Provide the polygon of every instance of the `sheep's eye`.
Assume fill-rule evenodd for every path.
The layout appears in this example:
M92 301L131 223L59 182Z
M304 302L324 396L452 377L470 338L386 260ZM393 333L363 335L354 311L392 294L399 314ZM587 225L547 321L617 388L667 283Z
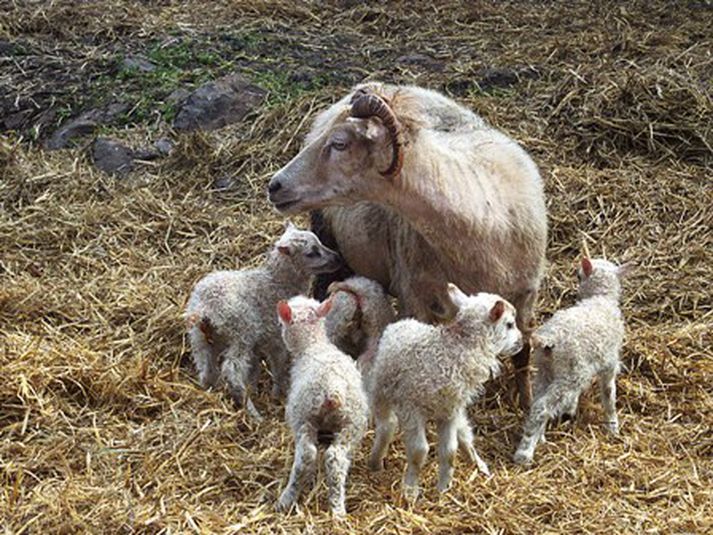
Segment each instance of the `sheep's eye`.
M316 248L312 248L309 252L305 253L305 256L308 258L317 258L321 256L321 255L318 249Z
M507 329L513 329L515 327L515 323L513 322L507 322L506 325Z
M332 148L338 151L343 151L347 148L347 144L345 141L339 140L336 140L332 141L331 146Z

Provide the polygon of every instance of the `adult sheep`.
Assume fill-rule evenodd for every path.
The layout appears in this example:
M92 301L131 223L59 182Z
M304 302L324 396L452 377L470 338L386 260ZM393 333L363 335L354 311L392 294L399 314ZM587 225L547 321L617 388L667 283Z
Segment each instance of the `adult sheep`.
M530 320L543 271L547 232L546 210L542 182L536 165L515 141L486 124L483 119L439 93L416 87L370 83L357 86L351 93L318 115L300 153L272 177L268 187L269 198L278 211L289 214L311 210L316 234L339 249L351 271L378 281L399 299L400 313L431 323L452 318L457 309L448 297L447 282L452 282L469 294L481 291L501 294L517 308L517 325L526 336L530 331ZM529 344L513 358L522 408L530 404Z

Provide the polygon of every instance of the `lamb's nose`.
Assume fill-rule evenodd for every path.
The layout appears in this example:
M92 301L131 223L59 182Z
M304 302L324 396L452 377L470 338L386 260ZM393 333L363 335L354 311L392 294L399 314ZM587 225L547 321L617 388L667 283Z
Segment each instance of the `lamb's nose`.
M268 185L268 190L269 194L273 194L280 190L282 186L280 181L271 181Z

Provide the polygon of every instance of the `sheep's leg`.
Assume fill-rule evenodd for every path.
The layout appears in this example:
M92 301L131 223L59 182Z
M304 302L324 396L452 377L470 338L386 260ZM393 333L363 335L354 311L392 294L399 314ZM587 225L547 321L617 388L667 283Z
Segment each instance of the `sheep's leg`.
M346 514L345 503L345 488L350 465L350 448L346 445L341 443L338 436L333 443L327 449L325 453L325 472L328 489L328 501L331 511L336 516L343 516Z
M236 406L245 408L249 416L257 421L261 421L263 418L252 402L249 394L248 381L255 358L247 358L239 354L233 348L226 353L222 367L222 372L227 384L229 392Z
M218 367L218 356L214 347L206 341L205 337L198 327L194 326L189 330L189 336L192 358L199 375L199 380L202 387L206 389L217 386L220 375Z
M419 415L413 415L404 425L404 438L406 447L407 463L407 469L404 478L404 494L407 499L413 500L418 497L419 489L419 480L420 472L425 462L429 448L426 436L424 419Z
M303 425L296 434L295 441L295 455L288 483L281 495L275 507L282 512L289 509L294 503L307 484L312 481L316 472L317 450L317 431L311 426L307 425Z
M604 370L599 374L600 394L606 420L605 426L612 435L617 435L619 430L618 417L616 411L616 384L617 368Z
M524 344L520 352L513 356L512 359L515 371L515 378L519 396L519 403L520 407L523 411L527 411L531 405L532 401L532 391L530 377L530 355L531 349L529 341L531 333L530 323L532 316L532 312L537 296L537 289L529 289L514 298L512 303L518 311L516 320L518 328L522 333Z
M289 356L287 351L281 341L269 341L266 352L268 364L272 375L273 384L272 386L271 395L276 398L286 395L289 387Z
M383 460L386 454L388 448L394 437L397 427L397 421L395 415L392 410L388 405L381 403L376 403L374 412L375 428L375 437L374 442L368 463L369 468L373 471L380 471L383 467Z
M552 383L544 394L533 403L524 427L522 439L512 459L518 464L529 464L532 460L535 448L542 438L548 421L560 415L580 394L575 385L565 385Z
M476 464L481 473L488 477L491 475L487 465L477 452L473 444L474 438L472 429L464 408L458 413L456 422L457 428L457 435L458 445L461 451L467 456L469 461Z
M439 421L437 425L438 441L439 473L437 487L438 491L442 493L448 490L450 487L454 471L454 467L455 457L458 445L458 420L457 416L451 419Z

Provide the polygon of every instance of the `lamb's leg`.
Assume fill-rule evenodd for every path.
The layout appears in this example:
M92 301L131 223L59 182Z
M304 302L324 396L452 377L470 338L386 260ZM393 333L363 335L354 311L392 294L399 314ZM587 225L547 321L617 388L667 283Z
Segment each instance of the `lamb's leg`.
M332 445L328 447L325 453L325 472L328 489L328 500L331 511L336 516L343 516L346 514L345 505L345 488L350 465L350 451L348 446L340 442L339 437L336 437Z
M289 388L289 354L280 339L268 342L266 349L266 355L273 381L271 395L276 398L286 395Z
M601 399L604 410L604 414L606 419L605 424L609 432L614 435L618 434L619 428L618 417L616 411L616 383L617 369L609 369L604 371L599 374L600 390Z
M457 416L451 419L439 421L437 425L438 440L439 473L437 487L439 492L446 492L450 487L454 470L454 465L455 457L458 445L458 421Z
M426 436L424 419L419 415L414 415L404 423L404 439L406 447L407 463L407 469L404 478L404 494L407 499L412 500L418 498L419 488L419 480L420 472L425 462L429 448Z
M529 289L514 298L512 303L518 311L516 319L518 329L522 332L524 344L522 350L512 357L515 374L516 383L518 391L520 408L524 411L528 410L532 402L532 391L530 377L530 355L531 349L529 341L531 333L531 328L530 324L532 317L532 313L537 296L537 289Z
M284 511L290 508L298 497L306 485L312 481L316 472L317 450L317 432L313 427L305 424L298 431L295 438L295 455L289 480L278 501L275 507L280 511Z
M206 389L217 385L220 376L218 366L218 355L213 345L209 344L206 340L203 334L197 326L192 326L189 331L189 336L192 358L199 375L199 380L202 387Z
M374 442L368 463L369 468L373 471L380 471L383 467L383 460L386 454L388 447L392 441L397 428L397 421L395 415L389 406L384 403L375 403L374 409L375 435Z
M473 444L474 438L472 429L464 408L457 414L457 435L458 445L460 449L468 458L471 463L475 463L480 471L486 476L490 477L490 472L488 466L478 454Z
M247 356L238 352L236 348L231 348L226 352L222 366L222 373L226 381L229 392L236 406L245 408L249 416L257 421L261 421L263 418L252 402L249 393L249 378L253 364L257 359L251 355Z
M564 384L555 382L550 384L544 394L533 403L524 427L522 438L513 458L514 462L518 464L529 464L532 460L536 446L541 441L545 431L546 425L549 420L558 416L578 398L580 391L576 385Z

